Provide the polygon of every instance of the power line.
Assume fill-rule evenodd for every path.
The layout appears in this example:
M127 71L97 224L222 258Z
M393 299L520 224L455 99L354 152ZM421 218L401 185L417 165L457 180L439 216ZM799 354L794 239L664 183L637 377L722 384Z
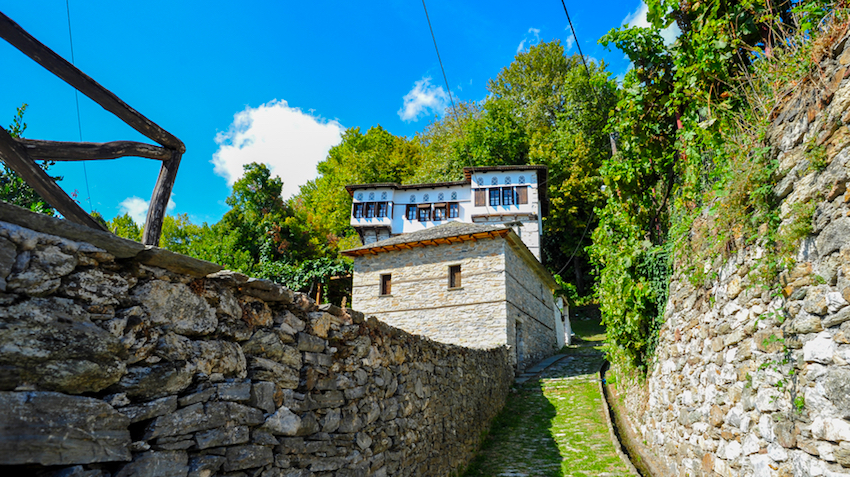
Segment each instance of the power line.
M74 51L73 44L71 24L69 0L66 0L66 9L68 22L69 40L70 44L72 65L75 65ZM74 89L78 127L79 139L81 143L83 139L82 133L79 99L79 92L75 87ZM86 162L82 161L88 204L89 202L89 212L91 213L93 209L91 200L89 184L87 174Z
M461 134L461 137L465 137L465 133L461 124L451 91L437 45L436 39L434 33L430 20L425 2L425 0L422 0L422 2L429 28L431 34L438 60L452 107L455 119ZM470 167L473 167L471 158L468 153L467 156Z

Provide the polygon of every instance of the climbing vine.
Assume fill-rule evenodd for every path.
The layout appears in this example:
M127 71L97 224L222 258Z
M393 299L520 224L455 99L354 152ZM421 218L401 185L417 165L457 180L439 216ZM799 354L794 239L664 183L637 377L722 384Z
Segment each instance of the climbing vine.
M775 152L766 137L773 107L813 70L812 49L827 16L838 23L844 15L844 6L816 0L797 2L767 0L700 2L654 0L648 1L650 28L616 28L599 41L623 50L634 64L623 80L622 94L607 128L618 140L618 153L602 165L600 172L605 185L605 202L597 211L599 222L589 251L598 273L596 292L610 339L609 354L645 371L651 361L663 317L672 265L688 274L696 286L705 281L706 265L744 245L757 244L767 250L759 280L767 286L787 264L787 249L805 234L809 210L792 211L794 227L783 227L774 188L781 174ZM659 32L675 24L681 32L673 43L666 43ZM813 167L818 167L819 150L814 145L810 151Z

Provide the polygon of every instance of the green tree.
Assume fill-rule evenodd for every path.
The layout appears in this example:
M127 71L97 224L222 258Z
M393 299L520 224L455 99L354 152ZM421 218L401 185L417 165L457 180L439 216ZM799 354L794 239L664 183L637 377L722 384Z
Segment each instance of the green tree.
M0 172L0 200L28 209L34 212L42 213L51 216L55 214L55 210L15 172L3 162L3 168ZM6 131L14 138L22 138L27 126L23 119L27 106L24 102L17 110L12 123ZM46 172L54 163L50 161L41 161L37 164ZM61 176L50 177L55 181L61 181Z

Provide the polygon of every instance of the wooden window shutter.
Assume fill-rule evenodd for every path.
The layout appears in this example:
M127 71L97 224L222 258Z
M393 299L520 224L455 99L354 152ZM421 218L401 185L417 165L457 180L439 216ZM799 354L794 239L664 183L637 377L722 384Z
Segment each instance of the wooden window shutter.
M475 205L476 207L485 206L486 204L486 193L485 189L475 189Z
M522 187L518 187L517 190L517 203L520 204L527 204L528 202L528 188L524 186Z
M449 288L457 288L461 287L461 265L454 265L449 267Z
M383 295L391 295L391 274L387 274L385 275L381 275L380 294Z

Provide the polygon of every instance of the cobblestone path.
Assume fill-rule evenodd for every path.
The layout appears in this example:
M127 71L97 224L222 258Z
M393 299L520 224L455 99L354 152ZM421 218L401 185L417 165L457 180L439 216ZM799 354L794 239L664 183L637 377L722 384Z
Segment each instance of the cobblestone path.
M504 410L496 419L479 455L471 464L465 476L513 476L599 476L618 477L631 475L627 467L620 459L610 438L602 407L602 397L599 392L597 372L603 360L601 352L589 346L568 348L569 355L551 365L534 378L517 387L509 396Z

